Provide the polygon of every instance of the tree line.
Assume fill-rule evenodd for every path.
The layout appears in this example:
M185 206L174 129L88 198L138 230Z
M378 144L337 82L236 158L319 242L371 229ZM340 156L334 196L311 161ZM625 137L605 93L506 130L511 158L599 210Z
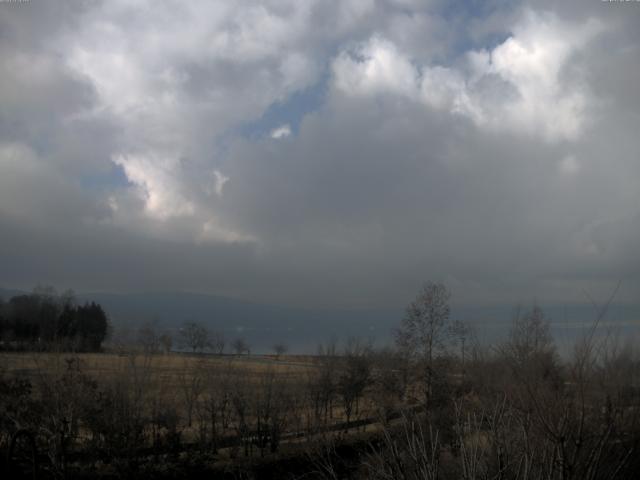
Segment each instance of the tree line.
M6 302L0 299L0 347L5 350L23 350L28 349L43 350L58 349L78 351L99 351L109 331L109 322L106 314L101 305L94 302L77 304L74 294L70 290L59 295L52 287L37 287L32 293L13 296Z
M200 322L191 320L184 321L177 330L173 329L162 328L157 320L151 320L143 323L133 330L127 327L115 328L110 340L109 347L119 351L124 351L137 348L148 354L154 354L161 353L168 354L175 350L195 354L206 354L221 355L226 354L251 355L251 346L246 339L241 336L236 337L228 341L223 331L208 328ZM288 345L284 342L277 342L270 348L278 359L288 351Z
M350 338L340 349L335 341L321 346L302 369L295 370L283 363L249 363L230 356L219 357L200 355L163 356L146 349L117 357L121 368L114 375L97 378L83 366L80 356L61 358L58 374L33 376L32 381L0 373L0 410L7 412L0 423L0 451L21 431L28 430L51 460L49 466L60 478L87 468L86 459L99 459L103 468L119 476L143 476L169 467L177 471L210 468L212 461L234 478L256 478L485 480L494 479L590 480L635 478L640 466L640 356L633 345L596 333L607 307L598 310L593 325L565 359L559 355L550 328L550 320L539 306L517 310L505 339L493 345L481 345L471 326L452 320L449 307L450 293L443 284L428 283L422 287L397 327L393 345L377 350L368 342ZM267 476L250 471L253 460L271 458L272 463L293 451L301 457L295 473ZM193 338L190 350L199 353L203 334L197 325L183 325L184 339Z

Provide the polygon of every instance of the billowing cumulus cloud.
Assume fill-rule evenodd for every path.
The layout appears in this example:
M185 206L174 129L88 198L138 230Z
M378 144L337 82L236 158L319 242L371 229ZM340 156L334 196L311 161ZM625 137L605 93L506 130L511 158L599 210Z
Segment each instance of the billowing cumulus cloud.
M585 289L599 295L622 279L621 301L634 301L640 291L640 260L636 246L640 233L640 141L636 131L640 108L635 81L640 73L640 10L633 5L489 2L471 7L446 3L380 0L205 2L115 2L0 4L0 107L0 285L26 287L41 281L84 290L194 290L276 302L316 305L402 305L424 279L447 281L459 302L512 303L523 300L575 301Z
M391 42L375 37L353 52L341 54L333 64L336 87L350 95L374 95L384 92L392 92L423 103L431 107L469 117L479 126L488 126L494 129L538 133L548 139L574 139L580 134L585 122L590 100L586 85L578 73L567 70L573 56L579 54L602 28L600 22L592 20L576 27L562 22L552 14L539 15L527 10L508 38L492 49L471 50L467 52L462 66L458 68L436 65L417 65Z

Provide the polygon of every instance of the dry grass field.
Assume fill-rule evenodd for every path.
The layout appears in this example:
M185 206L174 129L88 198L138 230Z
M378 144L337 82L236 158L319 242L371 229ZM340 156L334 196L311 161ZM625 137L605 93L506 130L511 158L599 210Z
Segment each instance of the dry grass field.
M316 472L310 478L402 478L404 470L415 472L426 466L443 469L441 474L421 478L481 478L461 475L463 471L475 468L496 472L511 468L515 478L575 479L580 478L632 478L624 475L640 468L633 454L640 444L637 390L628 387L638 364L621 355L588 371L563 369L551 355L538 354L521 363L506 354L469 360L462 378L455 364L435 363L435 370L423 370L417 363L408 370L409 382L402 385L403 371L396 357L374 354L301 357L121 353L4 353L0 354L2 397L0 445L7 451L17 432L29 432L38 451L37 468L46 468L52 479L71 471L114 478L147 474L159 478L196 468L201 472L233 472L233 478L285 478L279 468L288 471L288 461L297 461L300 475ZM517 476L518 465L526 461L532 471L552 472L560 454L581 476ZM28 441L8 457L6 468L29 473L31 459ZM575 440L576 449L566 454L558 448L555 432L542 429L548 425ZM425 405L417 400L425 390L425 378L434 385ZM506 454L518 461L502 465ZM275 474L265 477L259 463ZM587 470L606 475L582 475Z
M153 409L161 408L175 411L182 426L182 435L188 440L194 440L203 417L206 402L213 399L226 401L235 395L252 400L277 384L280 394L286 390L298 392L317 368L310 357L283 356L279 360L272 356L203 355L176 353L167 354L121 353L100 353L2 352L0 356L0 370L5 376L29 380L36 391L49 388L69 373L94 381L98 387L121 388L141 403L148 416L152 414Z
M0 369L6 374L23 376L27 378L36 379L43 376L60 374L71 368L79 369L85 374L93 378L102 380L116 378L136 370L144 369L146 373L170 386L176 386L185 375L197 371L214 371L237 370L248 376L260 376L268 372L273 372L286 377L302 376L315 367L312 356L283 356L277 359L273 356L203 355L196 355L177 353L148 355L132 352L124 354L106 353L1 352L0 357Z
M321 367L312 356L230 355L213 355L180 353L162 354L146 354L138 352L118 353L98 353L4 352L0 354L0 371L5 377L25 379L33 385L34 393L49 394L57 389L66 392L60 381L71 374L75 379L71 388L77 387L79 396L86 395L81 389L78 377L94 382L98 389L124 392L129 401L148 418L172 411L183 442L195 442L210 434L212 409L218 409L216 422L221 436L236 434L240 423L254 424L260 415L283 415L282 408L286 409L287 425L282 425L283 433L299 432L318 419L319 410L314 411L312 397ZM324 414L324 422L338 424L346 420L344 409L338 400L333 399ZM356 414L351 414L351 421L372 414L372 399L360 400ZM242 412L243 403L247 412Z

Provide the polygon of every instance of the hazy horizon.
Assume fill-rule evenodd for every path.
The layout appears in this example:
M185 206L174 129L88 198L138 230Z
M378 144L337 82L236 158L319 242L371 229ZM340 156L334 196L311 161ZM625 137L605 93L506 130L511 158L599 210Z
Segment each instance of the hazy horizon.
M285 343L292 354L315 354L319 345L336 342L340 349L351 337L381 347L394 345L394 333L405 314L407 305L383 308L352 308L342 309L334 307L314 308L259 303L225 297L184 292L109 293L101 292L75 292L78 304L95 301L104 308L115 332L114 342L124 341L123 334L131 342L136 342L136 332L143 327L152 327L157 333L166 332L179 339L179 329L189 322L196 322L212 332L222 333L229 344L236 338L243 338L251 347L253 353L264 354L272 353L274 344ZM451 321L463 321L473 332L473 341L485 346L495 345L506 340L515 318L527 314L534 305L542 308L561 356L571 353L576 342L589 333L599 313L606 307L606 311L598 323L597 338L609 335L622 345L637 341L640 333L640 306L635 304L621 304L614 301L607 307L603 304L542 304L536 301L511 305L460 305L451 299ZM12 296L31 292L0 287L0 297L7 301Z

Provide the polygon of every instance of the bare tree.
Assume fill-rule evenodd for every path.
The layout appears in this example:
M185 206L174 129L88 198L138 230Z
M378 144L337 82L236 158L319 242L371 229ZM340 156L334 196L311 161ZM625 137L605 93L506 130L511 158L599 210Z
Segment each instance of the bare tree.
M473 332L470 326L461 320L454 320L450 326L450 335L453 344L460 347L460 358L462 375L465 376L465 370L466 350L469 340L473 333Z
M336 394L337 384L336 374L338 361L336 339L331 339L326 346L319 345L316 360L318 367L308 380L308 392L313 399L315 416L315 421L320 422L326 426L328 419L333 417L333 401Z
M288 351L288 347L285 343L281 342L275 344L272 348L278 359Z
M165 354L169 354L171 351L173 344L173 338L169 332L166 332L159 336L159 341Z
M230 400L233 414L231 417L231 425L236 432L237 444L236 448L232 449L231 456L235 456L234 450L239 447L243 447L245 457L250 455L252 448L251 438L250 411L251 404L250 399L253 398L251 391L251 387L248 383L246 372L241 371L237 371L233 381L231 388Z
M508 341L504 348L519 362L523 362L538 356L551 356L555 354L555 345L551 334L549 321L546 317L543 310L539 306L534 305L531 310L523 313L517 308L514 318Z
M205 373L204 364L200 363L194 366L188 363L186 358L183 367L178 378L181 391L183 396L187 417L187 425L191 427L195 407L204 389L204 385Z
M193 322L186 322L180 330L180 333L183 347L188 348L194 353L202 351L208 347L210 343L209 340L209 333L207 329L199 323Z
M258 384L254 387L252 404L254 424L253 429L261 455L264 456L265 449L268 445L272 453L276 452L279 446L281 435L287 424L289 399L285 392L288 390L283 377L270 369L260 377Z
M211 333L210 338L210 345L214 352L218 355L222 355L224 351L225 345L225 338L222 332L216 330Z
M446 352L446 342L450 335L449 321L450 309L449 304L450 294L448 290L443 284L430 282L423 286L416 297L408 306L400 327L396 331L396 343L400 350L405 351L408 356L417 360L423 365L424 371L423 381L424 387L425 403L428 404L433 394L434 368L437 357Z
M350 428L350 423L354 414L359 415L359 402L364 392L365 388L369 385L371 378L371 371L370 346L361 343L355 339L350 339L345 350L344 357L344 361L338 381L338 392L342 400L344 411L346 418L346 429Z
M201 434L201 440L205 440L209 437L209 442L215 453L220 440L229 427L231 420L232 407L231 403L233 383L239 372L230 364L226 364L218 368L208 368L204 380L203 400L198 412L200 414Z
M248 354L250 354L250 348L246 341L242 338L239 337L232 343L232 347L235 352L237 355L241 355L246 352Z
M138 345L140 345L145 353L153 354L158 352L160 347L160 338L157 331L155 321L150 321L141 326L138 330L136 336Z
M393 479L418 480L437 480L442 478L440 470L441 442L437 429L429 422L424 427L424 423L414 416L403 416L401 421L398 432L394 432L387 426L382 429L380 446L372 448L365 462L367 477L374 480Z
M381 419L385 423L389 420L394 412L398 410L399 404L404 397L407 387L409 369L406 361L406 357L396 350L388 348L372 352L373 373L375 371L374 382L374 392L372 396L378 408Z

